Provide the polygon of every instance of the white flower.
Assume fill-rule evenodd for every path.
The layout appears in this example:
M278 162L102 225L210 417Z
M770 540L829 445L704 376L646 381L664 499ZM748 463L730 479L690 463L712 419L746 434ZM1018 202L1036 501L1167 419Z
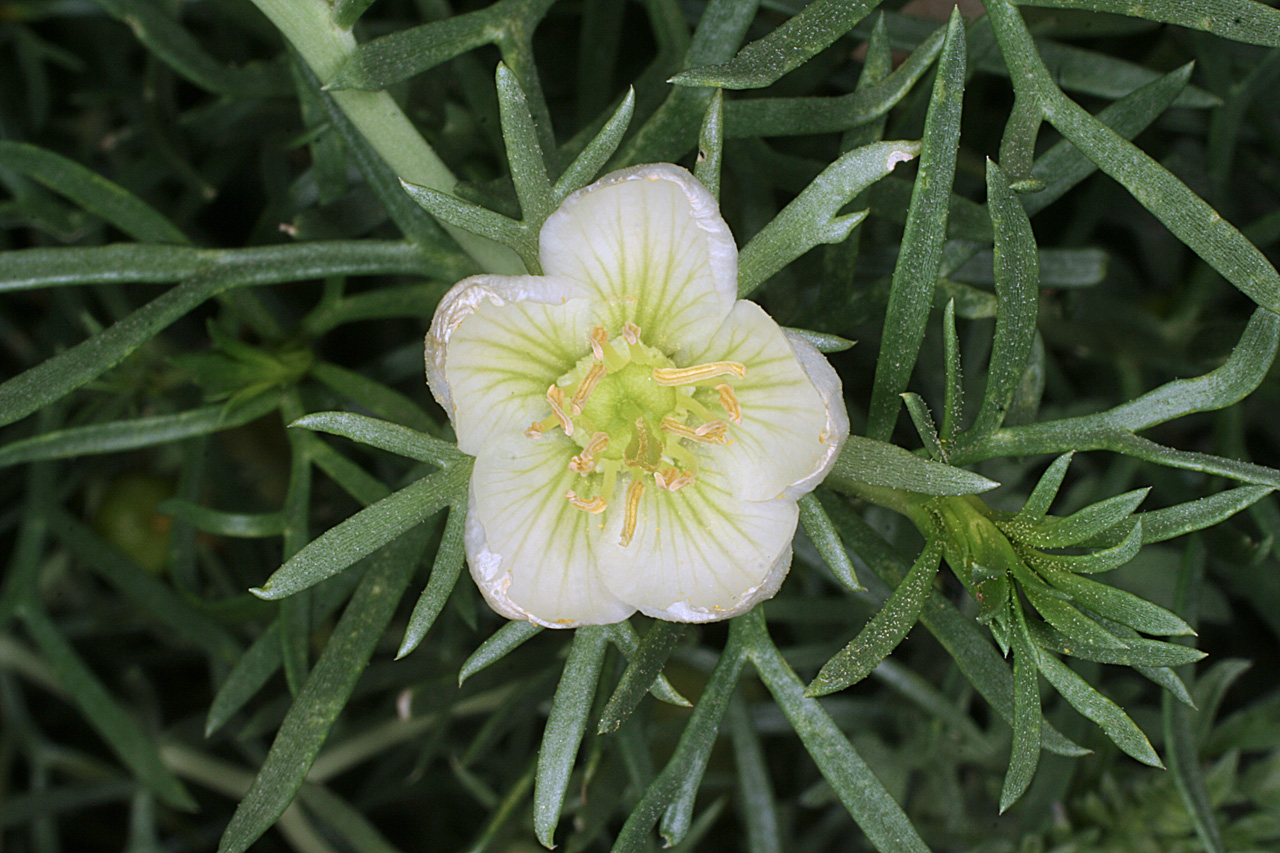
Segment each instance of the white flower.
M783 330L755 303L737 299L737 248L714 199L685 169L657 163L615 172L572 195L547 219L540 233L541 276L476 276L457 283L441 300L426 340L427 382L452 421L461 450L475 457L465 538L470 571L490 605L505 616L555 628L618 622L637 610L663 620L699 622L729 618L774 595L789 567L798 513L796 501L825 477L849 431L838 376L816 348Z

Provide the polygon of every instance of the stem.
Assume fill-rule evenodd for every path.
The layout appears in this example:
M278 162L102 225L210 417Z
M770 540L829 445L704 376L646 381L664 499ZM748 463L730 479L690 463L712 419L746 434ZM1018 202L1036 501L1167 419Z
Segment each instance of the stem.
M397 175L408 182L452 193L458 181L387 92L342 90L328 93ZM330 17L330 5L324 0L253 0L254 4L265 14L295 48L322 82L328 81L356 53L358 46L350 30L339 27ZM523 266L511 251L487 239L444 224L445 228L482 269L492 273L517 274L524 272Z

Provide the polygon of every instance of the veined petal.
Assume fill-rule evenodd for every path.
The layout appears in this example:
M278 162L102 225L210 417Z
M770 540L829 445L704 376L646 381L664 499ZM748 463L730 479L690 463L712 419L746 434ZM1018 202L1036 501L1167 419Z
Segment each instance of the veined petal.
M489 604L502 615L555 628L614 623L628 617L636 609L615 598L597 575L597 550L605 517L575 508L563 496L581 480L566 467L577 446L563 435L548 435L536 441L519 437L477 457L471 481L465 543L470 572Z
M545 418L550 412L545 396L549 386L588 351L593 304L571 282L545 277L508 277L484 276L462 281L442 300L427 338L428 379L433 391L451 419L462 451L476 456L484 446L523 434L533 421Z
M614 595L652 617L670 621L703 622L729 618L774 595L790 567L792 541L799 514L794 500L747 501L735 496L724 474L704 465L694 484L673 492L648 487L640 500L634 536L628 546L619 545L622 512L611 512L607 531L599 547L600 574Z
M746 366L746 377L731 382L742 412L742 423L729 429L733 442L717 449L717 459L724 459L724 469L738 496L747 500L769 500L787 493L788 488L811 477L833 458L848 432L847 416L838 421L831 414L827 403L805 370L793 346L777 324L757 304L739 300L723 326L701 350L690 355L693 363L736 361ZM843 411L838 379L833 372L821 375L824 380L835 378L833 405Z
M703 339L717 327L737 297L737 248L712 196L688 171L670 164L651 164L618 171L568 197L546 221L540 233L540 259L546 274L571 279L593 289L604 303L602 320L613 330L630 320L643 328L645 342L672 354L688 342Z
M827 424L825 433L828 437L824 442L826 449L809 475L791 485L784 493L795 500L813 490L826 476L832 467L850 430L848 414L844 401L842 383L837 373L825 356L806 340L792 332L784 330L784 334L795 352L803 369L822 399L827 413Z

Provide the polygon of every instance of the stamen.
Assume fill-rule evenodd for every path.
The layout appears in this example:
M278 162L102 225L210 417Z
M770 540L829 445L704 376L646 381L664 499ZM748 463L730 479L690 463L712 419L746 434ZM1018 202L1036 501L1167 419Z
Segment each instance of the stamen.
M728 436L728 425L723 421L717 420L713 420L698 427L694 430L695 434L701 437L703 441L719 444L728 444L731 440Z
M634 346L638 344L641 331L640 327L633 322L628 321L623 328L623 336L627 343Z
M525 436L532 439L537 439L541 438L544 432L543 422L535 421L531 425L525 432Z
M695 480L694 474L682 472L675 468L669 468L662 471L655 472L654 476L656 484L659 489L675 492L684 487L692 484Z
M574 428L570 418L564 409L564 390L554 383L548 389L546 397L552 409L553 415L563 430L566 436L572 436Z
M584 475L594 470L596 466L594 455L605 449L609 441L608 434L601 432L595 432L584 448L581 454L573 457L568 465L568 470Z
M592 351L594 360L602 363L605 359L605 352L604 348L608 342L608 336L606 331L603 326L596 325L591 331L590 336L590 344Z
M733 388L728 383L715 386L715 390L719 392L719 402L729 416L731 421L735 424L742 424L742 411Z
M727 361L710 363L683 368L654 368L652 377L661 386L676 386L692 384L725 375L732 375L743 379L746 375L746 367L740 363Z
M607 374L607 367L602 363L597 362L592 365L574 393L570 403L570 409L574 415L581 414L584 405L600 380Z
M576 508L592 514L598 514L603 512L607 507L606 501L598 495L589 500L581 498L572 490L567 490L564 497Z
M697 428L692 428L672 417L666 416L661 423L662 430L678 437L704 443L717 444L725 444L729 441L727 433L728 425L722 421L712 421Z
M626 513L620 543L624 547L629 544L634 534L637 522L639 503L645 489L644 482L637 478L632 480L626 495Z

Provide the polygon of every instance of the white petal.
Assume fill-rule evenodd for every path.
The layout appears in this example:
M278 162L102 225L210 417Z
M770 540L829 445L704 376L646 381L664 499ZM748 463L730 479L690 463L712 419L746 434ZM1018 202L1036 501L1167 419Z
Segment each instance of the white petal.
M670 164L649 164L615 172L572 195L546 221L540 234L540 259L546 274L572 279L594 289L605 303L607 325L615 332L628 319L642 327L645 342L671 353L688 341L703 338L724 318L737 296L737 248L712 196L688 171Z
M596 553L606 515L593 515L573 507L563 495L582 479L567 470L567 462L579 448L562 435L547 435L538 440L510 441L478 457L472 475L465 541L470 572L491 607L504 616L556 628L613 623L628 617L635 610L611 595L598 576Z
M633 541L623 547L618 541L623 519L622 505L610 506L608 530L599 550L600 572L615 596L650 616L670 621L703 622L729 618L774 595L789 569L798 513L795 502L789 499L755 502L734 497L725 476L704 466L695 484L671 493L649 485L641 499Z
M730 380L742 411L742 423L729 428L733 443L715 450L739 496L748 500L769 500L786 493L787 489L830 463L848 431L847 416L841 422L835 418L781 328L757 305L747 301L738 301L726 322L705 347L690 356L693 363L732 361L741 363L748 369L745 378ZM831 375L821 374L824 382L831 377L836 382L834 404L844 409L839 393L839 380L828 366Z
M593 303L570 283L555 278L482 276L462 281L447 294L433 320L426 347L429 385L453 422L460 450L476 456L484 446L523 434L532 422L552 414L545 397L548 387L588 352Z
M827 450L809 475L795 483L786 490L787 496L796 499L811 491L823 481L833 465L850 431L848 413L844 402L842 384L839 376L826 357L809 342L795 333L783 330L797 356L802 367L823 400L828 416L826 433L829 437L825 442Z

